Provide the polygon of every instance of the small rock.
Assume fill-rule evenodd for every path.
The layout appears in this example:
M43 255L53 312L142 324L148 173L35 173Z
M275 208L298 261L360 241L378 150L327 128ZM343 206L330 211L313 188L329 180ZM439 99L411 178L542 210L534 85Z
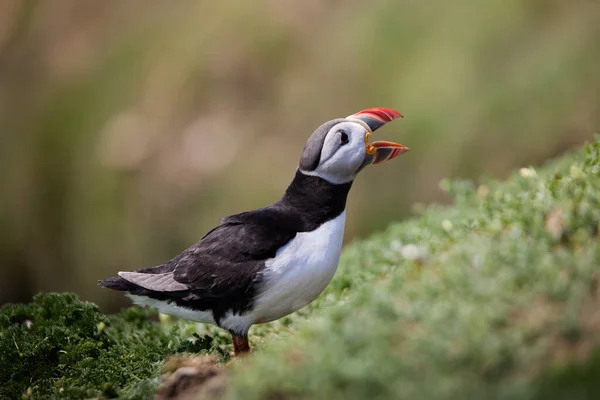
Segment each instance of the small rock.
M164 368L167 372L163 377L154 400L193 399L213 399L220 398L224 391L225 387L225 372L218 361L218 357L206 355L199 356L179 357L174 357L167 361Z
M478 197L482 199L486 199L489 195L490 194L490 190L488 186L486 185L480 185L477 189L477 193Z
M545 223L546 230L551 234L554 239L559 239L563 235L565 228L564 213L562 209L556 208L549 213L546 218Z

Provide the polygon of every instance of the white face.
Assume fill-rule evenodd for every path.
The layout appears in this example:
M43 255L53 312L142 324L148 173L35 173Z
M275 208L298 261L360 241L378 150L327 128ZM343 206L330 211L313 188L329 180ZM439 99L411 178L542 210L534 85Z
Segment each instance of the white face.
M345 183L353 180L360 167L362 166L366 156L365 137L366 131L365 127L356 122L344 121L333 126L328 132L324 140L319 163L317 167L314 171L301 171L304 173L318 176L332 183L337 184Z

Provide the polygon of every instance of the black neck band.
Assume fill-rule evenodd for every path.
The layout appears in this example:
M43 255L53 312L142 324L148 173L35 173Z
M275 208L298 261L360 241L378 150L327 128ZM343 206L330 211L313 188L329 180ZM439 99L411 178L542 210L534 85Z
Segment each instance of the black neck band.
M296 175L283 196L278 205L295 211L312 222L322 223L332 219L339 215L345 210L347 195L352 185L352 181L344 184L333 184L319 177L304 174L298 169Z

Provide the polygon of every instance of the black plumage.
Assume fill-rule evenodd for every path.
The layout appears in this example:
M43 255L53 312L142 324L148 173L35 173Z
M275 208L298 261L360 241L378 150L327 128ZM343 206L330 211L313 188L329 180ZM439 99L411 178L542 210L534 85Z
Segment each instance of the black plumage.
M211 311L216 324L229 311L240 313L250 309L260 288L265 261L275 257L276 251L294 238L298 232L311 232L322 224L339 216L345 209L346 201L352 182L341 184L333 184L319 177L307 175L298 170L293 180L281 200L267 207L226 217L219 226L210 231L199 241L165 264L152 268L142 269L136 272L151 274L171 273L177 284L183 284L184 290L150 290L120 277L114 277L101 281L100 286L164 301L174 302L179 306L201 311Z

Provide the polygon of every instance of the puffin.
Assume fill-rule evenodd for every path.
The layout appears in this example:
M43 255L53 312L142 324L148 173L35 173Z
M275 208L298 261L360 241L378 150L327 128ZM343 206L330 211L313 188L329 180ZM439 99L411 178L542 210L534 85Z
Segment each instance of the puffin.
M97 282L101 287L124 292L137 305L155 308L161 313L197 322L213 324L228 331L232 336L234 355L242 355L250 351L248 333L251 326L277 320L302 308L319 296L332 279L339 263L343 242L347 197L357 173L369 165L382 163L408 151L405 145L387 141L369 142L369 137L374 131L402 115L391 108L370 108L351 115L326 122L316 129L305 144L295 175L280 200L266 207L225 217L218 226L208 232L196 243L162 265L131 271L120 271L116 276Z

